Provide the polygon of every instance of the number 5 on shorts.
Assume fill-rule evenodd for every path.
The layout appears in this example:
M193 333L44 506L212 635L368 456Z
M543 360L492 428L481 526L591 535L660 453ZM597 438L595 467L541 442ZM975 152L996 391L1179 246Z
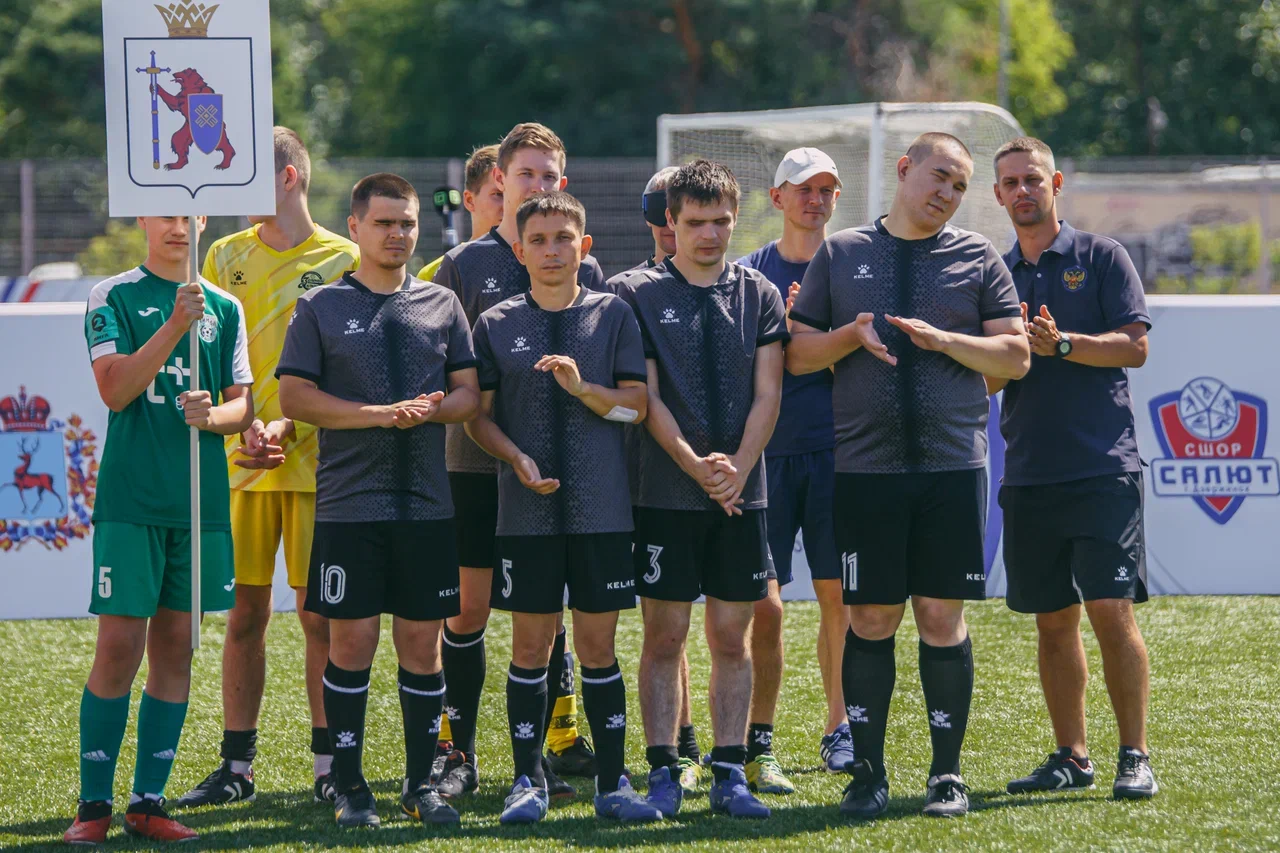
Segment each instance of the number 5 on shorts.
M846 591L857 591L858 585L858 557L857 552L850 553L846 552L841 555L843 586Z
M501 594L504 598L509 598L513 588L513 584L512 577L510 572L512 568L512 560L508 559L502 559L502 572L505 583Z
M98 582L98 596L103 599L110 598L112 594L112 583L110 575L111 567L103 566L99 567Z

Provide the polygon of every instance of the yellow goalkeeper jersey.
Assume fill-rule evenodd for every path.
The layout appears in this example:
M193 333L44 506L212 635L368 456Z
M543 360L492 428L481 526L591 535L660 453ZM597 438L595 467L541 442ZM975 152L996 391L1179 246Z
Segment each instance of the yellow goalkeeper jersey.
M278 383L274 375L297 297L311 288L332 282L358 263L358 247L348 239L318 226L308 240L284 253L272 249L259 238L257 225L215 242L207 252L203 272L205 278L238 298L243 306L247 330L256 417L266 423L282 417L278 397ZM295 423L296 436L286 445L286 462L275 470L252 470L233 465L240 443L239 436L229 436L225 444L232 490L314 492L318 446L315 426Z

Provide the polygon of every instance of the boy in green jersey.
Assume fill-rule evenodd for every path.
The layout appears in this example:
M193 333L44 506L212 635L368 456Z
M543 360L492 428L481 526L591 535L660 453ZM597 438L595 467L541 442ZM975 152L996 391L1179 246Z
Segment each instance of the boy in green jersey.
M205 611L227 610L234 604L234 576L229 517L229 486L222 436L243 432L253 420L252 382L243 312L238 299L208 283L185 284L191 231L186 217L147 217L137 220L148 236L146 264L97 284L88 300L85 331L97 387L110 412L94 516L92 613L99 615L96 655L80 707L81 790L77 819L64 837L69 843L100 844L110 827L115 766L127 721L132 683L146 649L150 669L139 708L137 761L131 800L125 815L126 832L154 841L189 840L195 833L167 817L163 795L185 718L190 681L191 649L190 626L191 577L189 426L200 428L202 599ZM199 391L191 391L188 331L196 322L200 341Z

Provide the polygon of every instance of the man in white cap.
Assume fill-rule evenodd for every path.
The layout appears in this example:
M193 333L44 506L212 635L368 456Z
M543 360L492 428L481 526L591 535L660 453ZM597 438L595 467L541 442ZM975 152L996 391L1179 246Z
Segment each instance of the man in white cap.
M827 370L800 376L784 373L780 414L772 437L765 449L768 494L767 527L774 568L770 573L768 597L756 603L752 638L753 680L746 773L753 789L768 793L791 793L794 789L772 754L772 732L783 667L781 587L792 580L791 560L798 532L803 531L803 544L820 610L817 647L828 711L819 753L830 772L841 772L854 757L841 688L841 663L848 618L842 600L839 559L835 546L832 511L834 484L832 374ZM782 237L736 262L762 272L780 291L789 304L812 259L822 245L842 187L835 162L820 149L805 147L789 150L778 167L770 194L773 206L784 213Z

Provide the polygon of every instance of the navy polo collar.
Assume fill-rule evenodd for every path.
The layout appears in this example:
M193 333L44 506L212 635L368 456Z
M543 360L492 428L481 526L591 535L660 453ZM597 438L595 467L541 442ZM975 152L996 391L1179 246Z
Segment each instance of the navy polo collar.
M1060 256L1065 256L1070 253L1075 240L1076 232L1074 228L1064 220L1059 220L1060 230L1054 240L1043 252L1052 252ZM1026 262L1021 251L1020 243L1015 241L1010 253L1011 266L1015 268L1018 264Z

